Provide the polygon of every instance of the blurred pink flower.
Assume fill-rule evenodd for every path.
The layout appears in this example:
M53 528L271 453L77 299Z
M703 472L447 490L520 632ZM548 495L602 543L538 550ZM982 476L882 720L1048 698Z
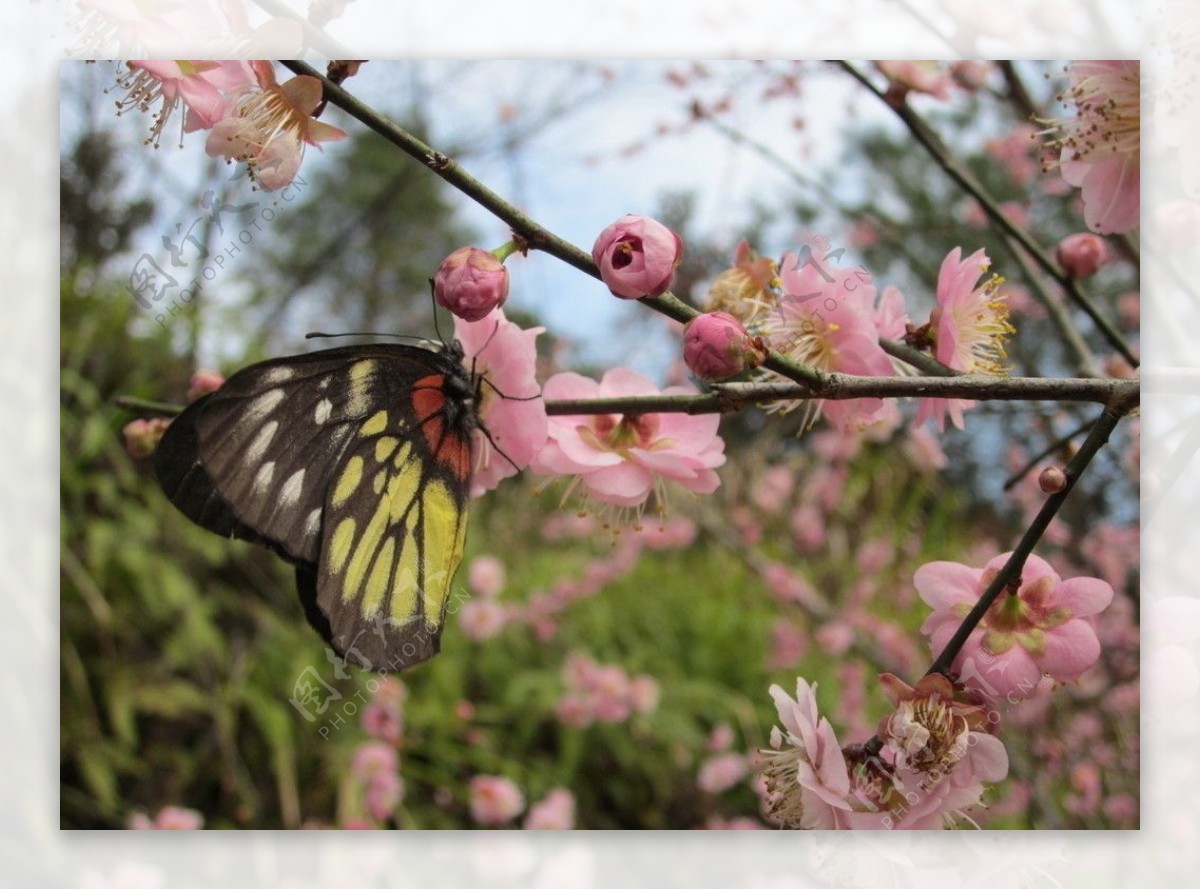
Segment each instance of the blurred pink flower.
M487 598L497 597L503 589L505 581L505 570L504 565L497 557L485 554L475 557L468 566L468 584L471 589L480 596Z
M202 814L193 809L170 805L161 808L153 820L142 813L135 813L129 817L128 828L135 830L198 830L203 828L204 818Z
M556 788L551 791L540 801L531 806L523 824L524 830L572 830L575 826L575 813L576 805L574 797L571 792L563 788Z
M724 752L709 758L702 763L697 776L697 784L700 789L710 794L718 794L735 786L747 776L749 768L745 755L733 752Z
M1060 150L1059 165L1063 178L1070 184L1081 188L1086 223L1093 231L1107 234L1124 232L1138 225L1140 218L1140 62L1136 60L1075 61L1066 66L1070 85L1058 98L1075 106L1075 116L1054 121L1052 147Z
M225 383L225 377L218 372L210 370L202 370L192 374L186 396L186 400L190 403L220 388Z
M735 738L733 730L727 723L722 723L715 727L710 734L706 744L707 750L714 753L719 753L728 750L732 745Z
M393 745L397 744L401 739L403 734L403 721L399 705L390 701L376 699L367 703L362 710L361 722L363 730L370 736L387 742Z
M764 335L771 347L798 362L823 371L862 375L891 376L894 372L891 360L879 344L879 331L876 323L875 288L854 269L829 268L827 261L815 259L800 266L797 255L788 252L784 258L780 275L785 296L764 325ZM884 400L876 398L819 402L803 401L809 424L822 412L836 428L856 429L871 423L884 411ZM775 410L788 411L798 407L797 401L775 405Z
M662 503L664 481L674 481L694 492L706 494L715 490L721 481L713 469L725 463L724 444L717 433L719 416L714 414L690 416L682 413L558 415L549 419L549 440L533 462L535 473L579 476L591 497L599 501L623 507L643 506L653 490ZM627 368L617 368L607 371L599 383L572 372L556 374L546 382L543 393L547 400L611 398L660 394L649 379ZM691 394L696 391L690 387L667 387L661 394Z
M771 630L770 649L767 657L766 666L770 671L795 667L807 653L810 635L788 619L780 617L774 620Z
M492 826L504 824L517 816L525 807L524 795L516 784L504 777L489 775L477 775L470 780L470 807L473 818L477 824Z
M1056 249L1056 259L1070 278L1088 278L1109 261L1110 253L1106 241L1093 232L1071 234L1061 240Z
M279 85L271 61L257 60L250 63L257 83L241 89L226 109L223 117L212 126L206 145L206 152L213 157L222 156L229 160L247 162L252 176L264 190L271 191L287 186L297 174L307 144L319 147L321 142L345 138L347 134L340 129L313 118L312 114L321 103L323 95L322 83L314 77L299 75Z
M900 447L916 469L921 472L930 473L943 469L948 465L948 460L936 436L926 428L922 427L910 428Z
M127 423L122 429L122 433L127 453L133 458L138 459L148 457L153 454L171 422L170 418L138 418Z
M398 773L399 759L396 749L391 745L381 741L368 741L359 745L352 756L350 771L355 777L365 782L369 782L378 775Z
M954 81L949 72L939 62L933 61L875 61L876 68L888 78L890 85L887 92L890 102L902 102L909 92L923 93L944 100L949 98Z
M1041 169L1035 157L1036 141L1036 128L1031 124L1018 124L1007 137L989 139L985 144L985 152L1003 167L1014 184L1023 187L1035 178Z
M950 75L957 85L966 91L977 91L986 87L994 69L993 63L987 61L969 60L953 61L949 66Z
M540 396L536 375L536 337L546 329L539 327L524 329L506 319L502 309L497 309L479 321L471 322L455 318L455 337L464 349L464 364L485 378L476 410L483 429L476 429L472 437L473 474L471 492L476 497L497 487L502 480L513 476L529 464L546 443L547 423L544 400Z
M1001 375L1005 372L1002 363L1005 352L1004 345L1013 329L1008 320L1008 309L997 289L1003 280L994 275L977 287L978 278L990 267L990 261L982 248L963 260L961 248L955 247L943 260L937 282L937 305L931 314L928 334L933 340L937 360L951 368L969 373ZM944 431L947 414L958 429L964 428L963 411L977 404L974 400L925 398L920 401L914 425L919 426L927 420L933 420L940 431Z
M466 636L474 642L480 642L493 638L503 629L507 619L507 611L504 605L492 599L475 598L465 603L460 610L458 622Z
M1100 655L1100 644L1090 618L1107 608L1113 597L1113 587L1098 578L1077 577L1063 581L1042 558L1032 554L1026 561L1017 594L1002 594L973 631L952 665L964 685L992 698L1017 701L1033 694L1043 673L1062 683L1075 680L1094 664ZM918 569L913 579L923 600L934 609L921 628L929 636L933 652L940 652L1011 554L994 557L982 570L948 561L931 562Z
M627 690L630 705L635 712L642 713L651 713L657 708L660 697L660 687L658 682L654 677L644 674L634 675L630 680Z
M479 321L506 302L509 291L509 272L495 253L471 246L459 248L446 257L439 266L433 278L433 289L436 302L455 316L469 322Z
M683 244L679 236L664 225L654 219L628 214L604 229L597 238L593 247L592 256L602 280L614 295L624 299L634 299L660 295L670 288L683 253Z
M405 787L403 779L396 772L381 772L371 777L367 784L364 796L364 804L367 811L374 820L383 821L391 816L404 796Z

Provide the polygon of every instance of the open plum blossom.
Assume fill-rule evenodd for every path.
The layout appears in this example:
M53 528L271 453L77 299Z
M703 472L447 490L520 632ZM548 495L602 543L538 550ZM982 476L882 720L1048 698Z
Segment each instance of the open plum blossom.
M1018 591L1001 595L974 629L952 665L965 685L988 696L1016 701L1031 696L1044 673L1061 683L1076 679L1097 662L1101 646L1089 617L1103 611L1113 599L1113 588L1101 579L1084 577L1062 580L1045 560L1031 554L1025 563ZM913 580L922 599L935 610L922 627L936 653L941 651L1011 554L1003 554L992 559L982 570L946 560L929 563L918 569Z
M272 191L284 187L292 181L298 171L306 145L320 146L321 142L344 138L347 134L342 130L311 117L321 102L323 93L320 80L301 74L279 85L270 61L257 60L251 63L257 83L241 89L233 100L227 114L213 126L206 144L207 154L247 163L254 178L265 190Z
M117 85L126 91L126 96L117 103L119 114L134 108L148 113L157 101L159 108L152 115L151 135L145 142L158 145L163 131L176 108L184 106L181 134L211 127L224 116L229 104L229 94L254 82L254 75L248 62L239 60L221 61L191 60L136 60L128 63L130 70L118 78Z
M1102 233L1121 233L1138 225L1140 216L1140 62L1136 60L1073 61L1066 69L1071 86L1058 98L1075 106L1076 115L1053 122L1051 147L1059 149L1059 167L1065 182L1081 188L1085 221L1091 230Z
M932 341L935 356L942 364L959 371L1000 376L1004 374L1005 342L1013 331L1005 298L998 290L1004 280L995 274L977 286L978 279L990 266L990 261L982 248L963 260L961 248L956 247L945 257L939 271L936 294L937 304L931 314L929 323L916 333L925 335ZM926 398L920 401L914 425L919 427L927 420L933 420L940 431L944 431L947 414L958 429L964 428L963 412L976 404L975 400Z
M943 676L926 677L913 689L887 674L880 680L897 708L880 723L879 731L870 743L841 747L828 720L818 715L814 686L799 678L795 700L777 686L770 687L783 728L774 727L763 770L769 816L789 828L816 829L936 829L948 827L981 801L983 782L1001 781L1008 772L1007 756L1000 741L982 731L987 722L985 709L963 700Z
M505 777L492 775L477 775L470 781L470 807L472 816L477 823L483 825L501 825L516 817L525 807L524 794L515 783Z
M880 345L874 287L858 278L852 269L834 269L831 273L823 261L801 263L795 254L789 253L784 256L780 277L785 295L762 328L770 346L799 362L822 371L875 376L891 376L894 372L891 361ZM820 402L812 410L819 410L834 425L842 430L860 429L882 419L886 411L885 402L877 397ZM887 307L880 307L879 316L895 314L889 300ZM777 410L791 410L797 403L791 402Z
M543 327L524 329L506 319L502 309L497 309L474 323L455 317L455 336L464 349L464 364L486 379L480 391L480 402L476 407L483 429L475 429L472 439L473 464L472 497L497 488L501 480L513 476L530 462L547 441L547 415L535 375L537 355L535 342Z
M653 490L662 501L664 481L674 481L696 493L713 493L721 481L713 469L725 463L724 442L717 434L719 416L714 414L690 416L682 413L557 415L549 418L549 439L531 464L537 473L579 476L592 499L622 507L642 506ZM659 391L649 379L626 367L608 370L599 383L572 371L555 375L546 382L543 392L546 400L573 399L601 399L651 395L694 394L694 387L675 386Z

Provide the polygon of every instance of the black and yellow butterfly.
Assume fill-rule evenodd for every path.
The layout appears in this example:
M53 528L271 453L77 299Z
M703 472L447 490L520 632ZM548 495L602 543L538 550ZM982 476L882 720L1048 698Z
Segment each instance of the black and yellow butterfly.
M463 554L471 476L471 437L477 426L478 378L463 365L463 349L456 341L436 351L415 346L387 344L339 348L257 363L234 374L217 390L192 403L172 422L156 450L155 469L166 495L190 519L213 532L263 544L295 564L300 597L309 620L340 656L367 669L394 671L425 661L438 652L452 581Z

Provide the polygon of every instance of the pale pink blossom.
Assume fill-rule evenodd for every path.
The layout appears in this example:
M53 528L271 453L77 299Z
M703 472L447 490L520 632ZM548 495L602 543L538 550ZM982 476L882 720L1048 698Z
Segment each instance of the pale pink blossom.
M495 637L505 626L507 619L507 611L504 605L492 599L478 598L467 601L461 608L458 617L458 623L469 640L481 642Z
M540 801L531 806L523 824L524 830L572 830L575 826L575 814L576 806L575 799L571 792L564 788L557 788L552 790Z
M361 780L368 782L378 775L398 772L399 758L397 751L392 745L381 741L370 741L360 744L353 754L350 767L351 773Z
M897 102L902 101L909 92L923 93L944 100L949 98L954 81L949 71L936 61L901 60L897 61L876 61L875 66L889 81L888 96L890 101Z
M810 634L786 618L776 618L772 625L770 637L770 648L765 664L770 671L795 667L808 652Z
M868 277L865 281L857 269L841 269L822 259L800 263L796 254L785 254L780 277L785 295L764 325L764 336L771 347L800 363L823 371L860 375L891 376L894 372L891 360L878 343L880 334L876 322L875 290ZM878 397L835 401L803 402L810 424L820 412L838 429L858 429L875 421L884 412L884 401ZM796 401L777 405L775 410L786 411L797 407ZM889 299L887 316L893 314L894 308Z
M985 144L984 151L1002 166L1014 184L1023 187L1033 180L1041 170L1035 155L1037 145L1035 141L1036 129L1032 124L1019 124L1006 137L989 139Z
M659 296L670 288L683 255L683 244L679 236L664 225L654 219L628 214L604 229L597 238L593 247L592 256L602 280L614 295L624 299L635 299L651 296Z
M519 787L508 778L491 775L477 775L471 779L469 788L471 814L477 824L490 826L501 825L515 818L525 807L524 796Z
M1059 166L1065 182L1081 188L1085 221L1091 230L1105 234L1125 232L1138 225L1140 217L1140 62L1136 60L1075 61L1066 66L1070 86L1059 96L1060 100L1074 106L1075 116L1054 121L1052 148L1059 149Z
M970 373L1003 375L1004 343L1013 330L1008 321L1008 309L997 289L1003 280L994 275L979 285L978 280L990 267L990 261L982 248L963 260L961 248L956 247L945 257L939 271L936 296L938 300L929 320L929 335L933 342L935 357L943 364L953 369ZM963 412L977 404L973 399L921 399L914 426L918 426L931 419L943 432L947 415L959 430L964 427Z
M150 819L143 813L134 813L129 817L128 828L136 830L198 830L203 828L204 818L202 814L193 809L171 805L161 808L154 818Z
M387 742L394 745L401 740L403 733L403 720L398 704L377 698L365 705L362 711L361 722L363 730L370 736Z
M118 115L134 108L149 113L156 102L159 110L152 112L151 136L145 141L158 146L163 131L176 108L183 106L181 134L211 127L224 116L234 92L254 82L254 74L246 61L164 60L137 60L128 63L130 71L118 78L118 86L126 91L125 97L117 103Z
M658 707L660 696L660 687L658 681L653 677L644 673L631 677L627 689L627 694L631 708L638 713L651 713Z
M193 402L206 395L219 389L225 383L225 377L218 372L210 370L201 370L193 374L190 380L186 398L189 403Z
M396 772L383 772L372 776L368 783L364 795L364 804L367 811L374 820L383 821L392 815L404 796L405 787L403 779Z
M479 321L471 322L455 317L455 338L463 348L465 366L484 378L476 410L481 426L472 434L472 496L476 497L497 487L502 480L513 476L529 464L546 443L548 425L544 404L536 378L536 337L546 329L539 327L524 329L506 319L502 309L497 309Z
M473 558L468 567L468 583L470 588L479 595L486 598L492 598L498 596L503 589L505 581L505 570L504 565L497 557L486 554Z
M747 776L749 767L745 756L734 752L723 752L709 758L702 763L697 776L697 787L710 794L718 794L735 786Z
M592 499L621 507L641 507L654 491L661 503L665 498L664 483L671 480L692 491L705 494L715 491L721 481L713 469L725 463L724 444L717 433L720 416L713 414L691 416L681 413L556 415L548 421L549 439L533 461L533 471L545 474L578 476ZM661 394L647 377L627 368L617 368L607 371L599 383L573 372L560 373L547 380L543 391L546 400L614 398ZM668 387L660 392L665 395L695 393L692 387Z
M240 89L221 119L213 125L206 144L208 155L247 163L252 177L264 190L271 191L287 186L296 176L307 144L320 147L321 142L345 138L347 134L339 128L322 122L311 116L323 99L322 83L314 77L299 75L280 85L276 79L272 63L262 59L251 63L257 84Z
M930 473L943 469L948 465L948 460L937 437L930 431L925 426L910 429L901 444L901 448L904 453L919 472Z
M122 429L122 433L127 453L132 457L138 459L148 457L153 454L171 422L170 418L138 418L127 423Z
M720 273L710 287L706 308L710 312L724 311L748 325L761 312L774 304L776 291L779 285L777 264L769 258L759 256L743 239L736 247L734 266Z
M1017 594L1003 593L976 627L952 664L965 686L993 698L1015 701L1031 696L1044 673L1061 683L1077 679L1097 661L1101 647L1090 618L1105 609L1113 599L1113 587L1098 578L1080 577L1064 580L1041 558L1033 554L1026 560ZM922 625L934 652L941 652L975 603L1006 562L1010 553L993 558L982 570L949 561L931 562L918 569L913 579L923 600L935 610Z

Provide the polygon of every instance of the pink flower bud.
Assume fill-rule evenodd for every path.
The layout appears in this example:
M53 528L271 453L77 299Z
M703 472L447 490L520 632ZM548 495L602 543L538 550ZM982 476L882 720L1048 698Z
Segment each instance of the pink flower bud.
M1092 275L1109 260L1109 251L1107 243L1100 236L1090 233L1078 233L1065 237L1059 244L1057 250L1057 260L1063 267L1067 275L1072 278L1085 278Z
M683 242L677 234L656 220L630 214L623 217L603 230L593 246L592 255L603 281L614 295L624 299L635 299L660 295L670 288L683 254Z
M470 806L473 818L480 825L500 825L506 823L520 813L525 807L524 795L515 783L504 777L489 775L477 775L470 781Z
M1060 492L1064 490L1067 484L1067 478L1062 469L1056 466L1053 466L1043 469L1038 478L1038 483L1041 490L1046 493L1051 494Z
M170 423L168 418L140 418L127 423L122 430L126 449L130 456L134 458L145 458L152 455Z
M219 389L225 383L225 377L218 372L210 370L202 370L195 373L191 378L187 392L187 401L191 403L206 395Z
M478 321L505 303L509 289L509 276L507 270L493 253L474 247L463 247L455 251L443 260L434 277L434 291L436 302L456 316L468 322Z
M706 380L721 380L758 366L767 354L760 338L751 337L736 317L724 312L713 312L698 316L687 324L683 333L684 361L693 373Z

